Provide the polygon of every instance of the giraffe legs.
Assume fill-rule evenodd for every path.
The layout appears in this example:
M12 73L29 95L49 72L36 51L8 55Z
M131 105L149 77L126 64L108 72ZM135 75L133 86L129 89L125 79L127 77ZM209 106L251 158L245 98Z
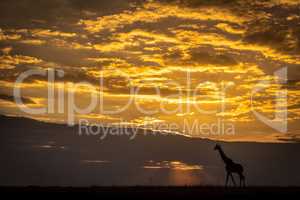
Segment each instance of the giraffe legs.
M233 173L230 173L231 179L234 185L235 187L236 185L236 183L232 174Z
M240 187L242 187L242 183L243 181L241 176L239 176L240 180Z
M240 174L240 187L242 187L243 182L244 182Z
M227 187L228 183L229 176L229 172L227 172L226 178L225 187Z
M227 172L225 186L226 188L228 185L229 177L230 177L232 182L235 187L236 185L236 183L233 176L231 172Z
M246 187L245 180L245 176L243 176L242 183L243 183L242 186L245 187Z
M245 176L241 173L239 173L240 183L240 187L246 187L245 184Z
M236 186L236 183L233 176L231 172L227 172L226 175L225 187L226 187L228 186L229 176L234 186ZM240 175L240 185L242 185L242 182L244 186L245 184L245 183L242 177Z

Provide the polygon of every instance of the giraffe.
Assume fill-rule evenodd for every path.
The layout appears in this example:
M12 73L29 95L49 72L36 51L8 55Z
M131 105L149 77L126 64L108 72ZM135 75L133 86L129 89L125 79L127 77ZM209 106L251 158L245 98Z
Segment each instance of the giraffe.
M232 174L232 173L236 173L239 175L240 183L240 187L245 187L245 177L243 174L243 166L240 164L234 163L231 159L227 157L219 144L216 144L215 148L214 146L214 150L217 150L219 153L225 165L226 175L226 179L225 186L227 186L229 177L230 176L232 181L234 185L235 187L236 185L233 175Z

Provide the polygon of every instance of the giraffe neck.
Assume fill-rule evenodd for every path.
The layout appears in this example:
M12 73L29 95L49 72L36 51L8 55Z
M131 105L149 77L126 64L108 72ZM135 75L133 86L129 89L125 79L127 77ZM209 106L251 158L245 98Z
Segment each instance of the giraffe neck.
M218 149L220 155L222 159L225 164L229 162L227 161L231 161L230 160L225 154L221 148Z

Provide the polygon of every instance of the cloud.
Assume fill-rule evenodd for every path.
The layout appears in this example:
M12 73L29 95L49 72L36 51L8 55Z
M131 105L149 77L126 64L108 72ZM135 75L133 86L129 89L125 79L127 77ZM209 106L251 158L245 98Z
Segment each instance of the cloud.
M204 121L211 121L222 115L226 120L242 124L246 122L255 122L255 118L251 115L251 107L249 101L253 87L261 80L276 81L273 72L283 67L289 67L288 80L299 80L299 66L300 62L299 45L299 6L292 1L232 1L228 0L134 1L117 0L110 2L92 0L88 1L71 0L53 1L44 1L28 4L32 2L22 0L10 2L0 2L0 27L0 47L1 51L0 66L1 89L7 92L12 89L14 81L23 71L30 69L48 70L48 68L65 70L65 77L57 80L56 87L60 88L64 84L73 84L83 81L90 82L96 89L92 92L100 95L99 88L103 89L103 97L107 100L106 107L117 109L133 96L144 108L155 109L162 103L168 108L185 105L195 106L190 110L192 115L182 113L192 119L200 117ZM297 85L274 85L269 90L261 91L253 108L271 115L274 111L272 103L276 92L287 89L289 96L289 120L299 120L299 89ZM21 87L25 90L26 97L35 98L42 95L46 100L45 91L47 87L46 77L35 76L27 79ZM221 101L219 98L221 85L228 84L230 87L226 94L226 111L215 115L204 115L197 112L195 105L208 110L218 107ZM108 120L112 121L124 118L130 121L146 117L130 106L128 111ZM162 112L152 118L172 122L181 120L180 114L167 116ZM76 100L81 106L88 102L89 94L81 89ZM129 93L129 88L139 89L139 94L133 95ZM0 110L9 110L6 104L1 104ZM99 86L99 78L103 78L104 86ZM196 91L195 99L187 94ZM98 115L94 113L88 117L96 119ZM182 91L184 95L170 96ZM187 75L190 75L190 84L187 84ZM157 93L156 88L159 88L161 93ZM178 84L171 84L171 80Z
M41 45L46 43L46 41L37 39L24 39L26 40L21 40L20 43L31 45Z
M17 40L21 38L21 35L17 34L5 34L1 28L0 31L0 41L7 40Z
M216 27L226 32L233 34L244 34L245 32L245 30L238 28L236 28L226 23L220 23L216 25Z
M77 36L76 35L76 33L70 33L58 31L55 31L47 29L32 29L34 30L30 30L32 36L37 37L55 37L60 36L58 37L63 37L68 38Z
M9 56L11 55L4 55L0 56L0 69L12 69L16 67L17 65L28 64L37 64L42 62L42 60L34 57L19 55Z
M125 11L119 14L111 15L100 17L95 20L80 20L78 25L83 25L86 30L92 33L103 31L105 30L114 31L127 25L140 22L147 23L154 23L166 18L172 17L184 19L197 20L204 20L225 21L239 24L244 21L243 17L238 17L234 15L226 9L210 8L203 8L195 9L183 7L180 7L174 4L161 4L153 2L148 2L150 3L145 3L142 7L134 11Z

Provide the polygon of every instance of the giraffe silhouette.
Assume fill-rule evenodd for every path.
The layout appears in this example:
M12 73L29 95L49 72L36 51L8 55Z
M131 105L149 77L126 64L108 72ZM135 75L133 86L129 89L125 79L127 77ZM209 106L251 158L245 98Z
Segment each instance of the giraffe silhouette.
M240 187L245 187L245 177L243 173L244 170L242 165L237 163L235 163L229 158L226 155L219 144L216 144L215 148L214 146L214 150L217 150L219 153L225 165L226 175L226 179L225 186L227 186L229 177L230 177L235 187L236 185L236 183L232 174L235 173L236 173L239 175L240 183Z

